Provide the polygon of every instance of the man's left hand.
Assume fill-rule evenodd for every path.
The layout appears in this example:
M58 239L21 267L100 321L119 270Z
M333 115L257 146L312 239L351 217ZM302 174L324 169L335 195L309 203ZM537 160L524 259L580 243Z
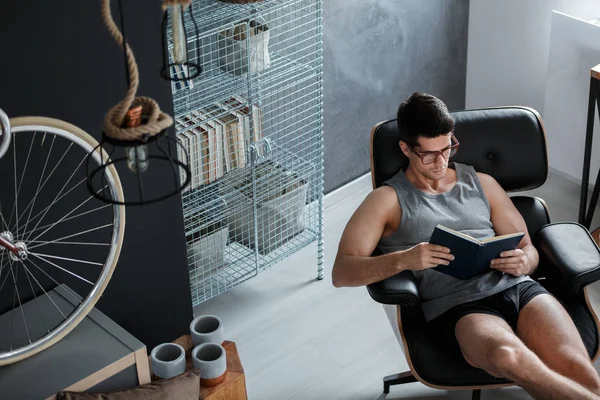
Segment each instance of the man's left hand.
M515 250L507 251L501 253L499 258L492 260L490 264L490 267L505 273L508 273L514 276L520 276L528 274L530 269L530 261L525 252L519 248Z

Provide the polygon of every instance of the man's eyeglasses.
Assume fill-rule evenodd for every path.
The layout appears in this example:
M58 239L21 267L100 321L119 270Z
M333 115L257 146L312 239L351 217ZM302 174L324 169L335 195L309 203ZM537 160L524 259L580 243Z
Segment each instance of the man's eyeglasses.
M439 151L430 152L422 153L417 152L413 147L407 144L408 148L416 155L419 157L424 165L431 164L435 162L439 155L442 155L446 160L453 156L457 153L459 146L459 142L452 133L451 139L454 143L446 148Z

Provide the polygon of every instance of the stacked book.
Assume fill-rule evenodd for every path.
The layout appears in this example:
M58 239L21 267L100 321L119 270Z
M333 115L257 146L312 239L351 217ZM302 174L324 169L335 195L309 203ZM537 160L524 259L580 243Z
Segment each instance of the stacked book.
M238 168L243 168L249 161L248 148L252 141L257 142L261 140L263 136L262 110L256 105L250 107L245 99L239 96L234 96L224 101L209 105L192 111L176 119L176 130L178 139L188 153L187 161L182 151L177 152L179 159L183 162L188 162L191 173L191 182L186 190L191 190L212 182L220 178L226 173Z

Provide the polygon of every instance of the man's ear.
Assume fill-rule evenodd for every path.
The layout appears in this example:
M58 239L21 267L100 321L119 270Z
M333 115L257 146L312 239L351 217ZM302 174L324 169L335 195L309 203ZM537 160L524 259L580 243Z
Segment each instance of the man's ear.
M409 157L409 150L407 145L403 140L399 141L399 146L401 150L406 157Z

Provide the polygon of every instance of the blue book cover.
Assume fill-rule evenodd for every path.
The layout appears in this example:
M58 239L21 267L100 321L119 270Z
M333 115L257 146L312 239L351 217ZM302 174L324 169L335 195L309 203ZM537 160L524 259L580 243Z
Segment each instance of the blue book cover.
M491 260L499 257L502 252L516 249L521 240L526 235L521 232L478 240L470 236L443 226L437 225L430 239L429 243L440 245L449 248L451 253L455 258L451 261L449 265L440 265L432 269L460 279L466 280L483 273L490 271L489 265Z

